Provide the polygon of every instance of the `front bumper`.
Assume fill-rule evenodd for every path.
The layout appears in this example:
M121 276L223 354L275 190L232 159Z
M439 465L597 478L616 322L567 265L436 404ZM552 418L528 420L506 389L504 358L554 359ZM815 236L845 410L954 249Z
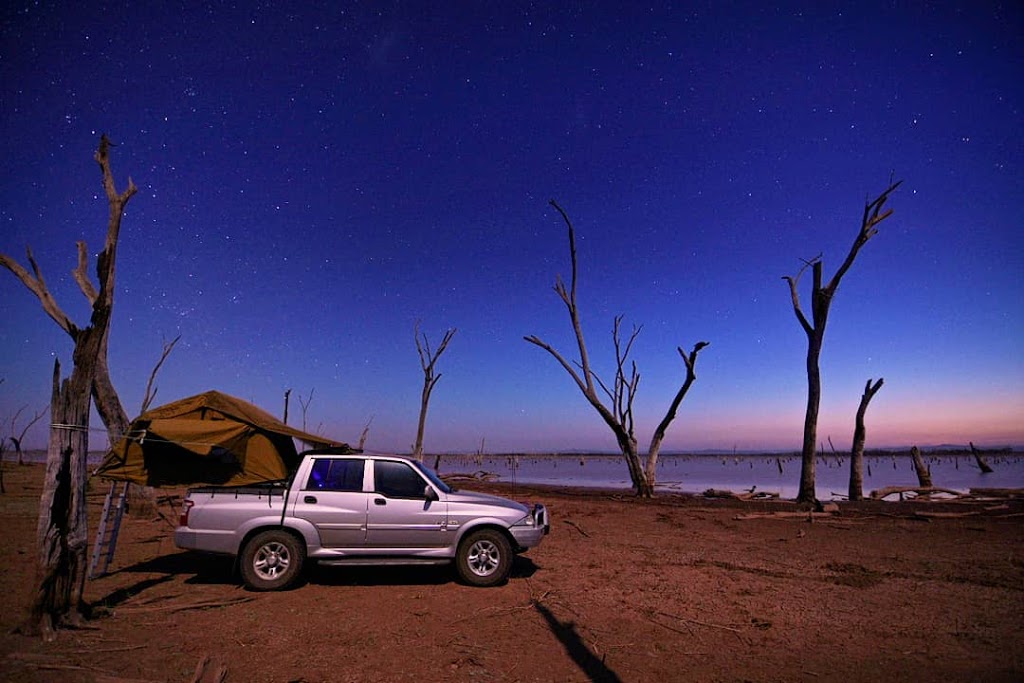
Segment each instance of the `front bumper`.
M519 547L523 550L537 546L550 531L550 520L545 506L541 504L535 504L529 515L533 521L533 525L513 525L509 530Z

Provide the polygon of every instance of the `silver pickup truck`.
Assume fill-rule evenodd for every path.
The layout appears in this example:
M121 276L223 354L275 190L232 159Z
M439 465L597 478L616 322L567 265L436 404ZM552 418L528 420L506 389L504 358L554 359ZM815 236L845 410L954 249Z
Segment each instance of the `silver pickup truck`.
M174 538L179 548L238 556L242 579L248 588L262 591L289 588L300 576L306 558L330 565L454 564L461 579L472 586L492 586L505 582L511 570L513 555L538 545L549 530L548 512L543 505L528 506L496 496L454 490L422 463L402 456L375 454L338 454L327 451L307 451L290 481L235 488L202 487L187 492Z

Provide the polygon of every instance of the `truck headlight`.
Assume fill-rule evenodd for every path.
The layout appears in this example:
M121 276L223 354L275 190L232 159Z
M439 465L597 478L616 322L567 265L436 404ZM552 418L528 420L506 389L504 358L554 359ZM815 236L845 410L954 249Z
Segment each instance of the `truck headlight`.
M525 516L516 522L511 526L515 527L536 527L536 521L532 513L530 513Z

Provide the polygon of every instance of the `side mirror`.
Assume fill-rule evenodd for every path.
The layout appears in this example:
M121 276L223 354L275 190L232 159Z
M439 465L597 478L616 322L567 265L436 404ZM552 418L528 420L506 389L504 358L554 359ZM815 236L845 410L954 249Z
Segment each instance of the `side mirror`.
M426 485L424 492L424 496L425 500L430 501L439 501L439 496L436 490L432 486Z

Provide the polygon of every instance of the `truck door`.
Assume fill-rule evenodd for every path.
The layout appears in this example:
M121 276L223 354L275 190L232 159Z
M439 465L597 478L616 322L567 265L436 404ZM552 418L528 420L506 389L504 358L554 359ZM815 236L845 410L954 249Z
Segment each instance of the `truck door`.
M361 548L365 545L368 499L371 494L363 491L365 459L356 457L351 458L325 457L314 460L308 479L302 485L295 499L294 516L310 521L318 530L323 547L344 548Z
M441 547L447 545L450 534L446 531L447 517L447 505L446 501L426 499L424 493L429 483L412 467L404 461L374 460L373 465L374 485L367 509L367 546L378 548L418 548Z

